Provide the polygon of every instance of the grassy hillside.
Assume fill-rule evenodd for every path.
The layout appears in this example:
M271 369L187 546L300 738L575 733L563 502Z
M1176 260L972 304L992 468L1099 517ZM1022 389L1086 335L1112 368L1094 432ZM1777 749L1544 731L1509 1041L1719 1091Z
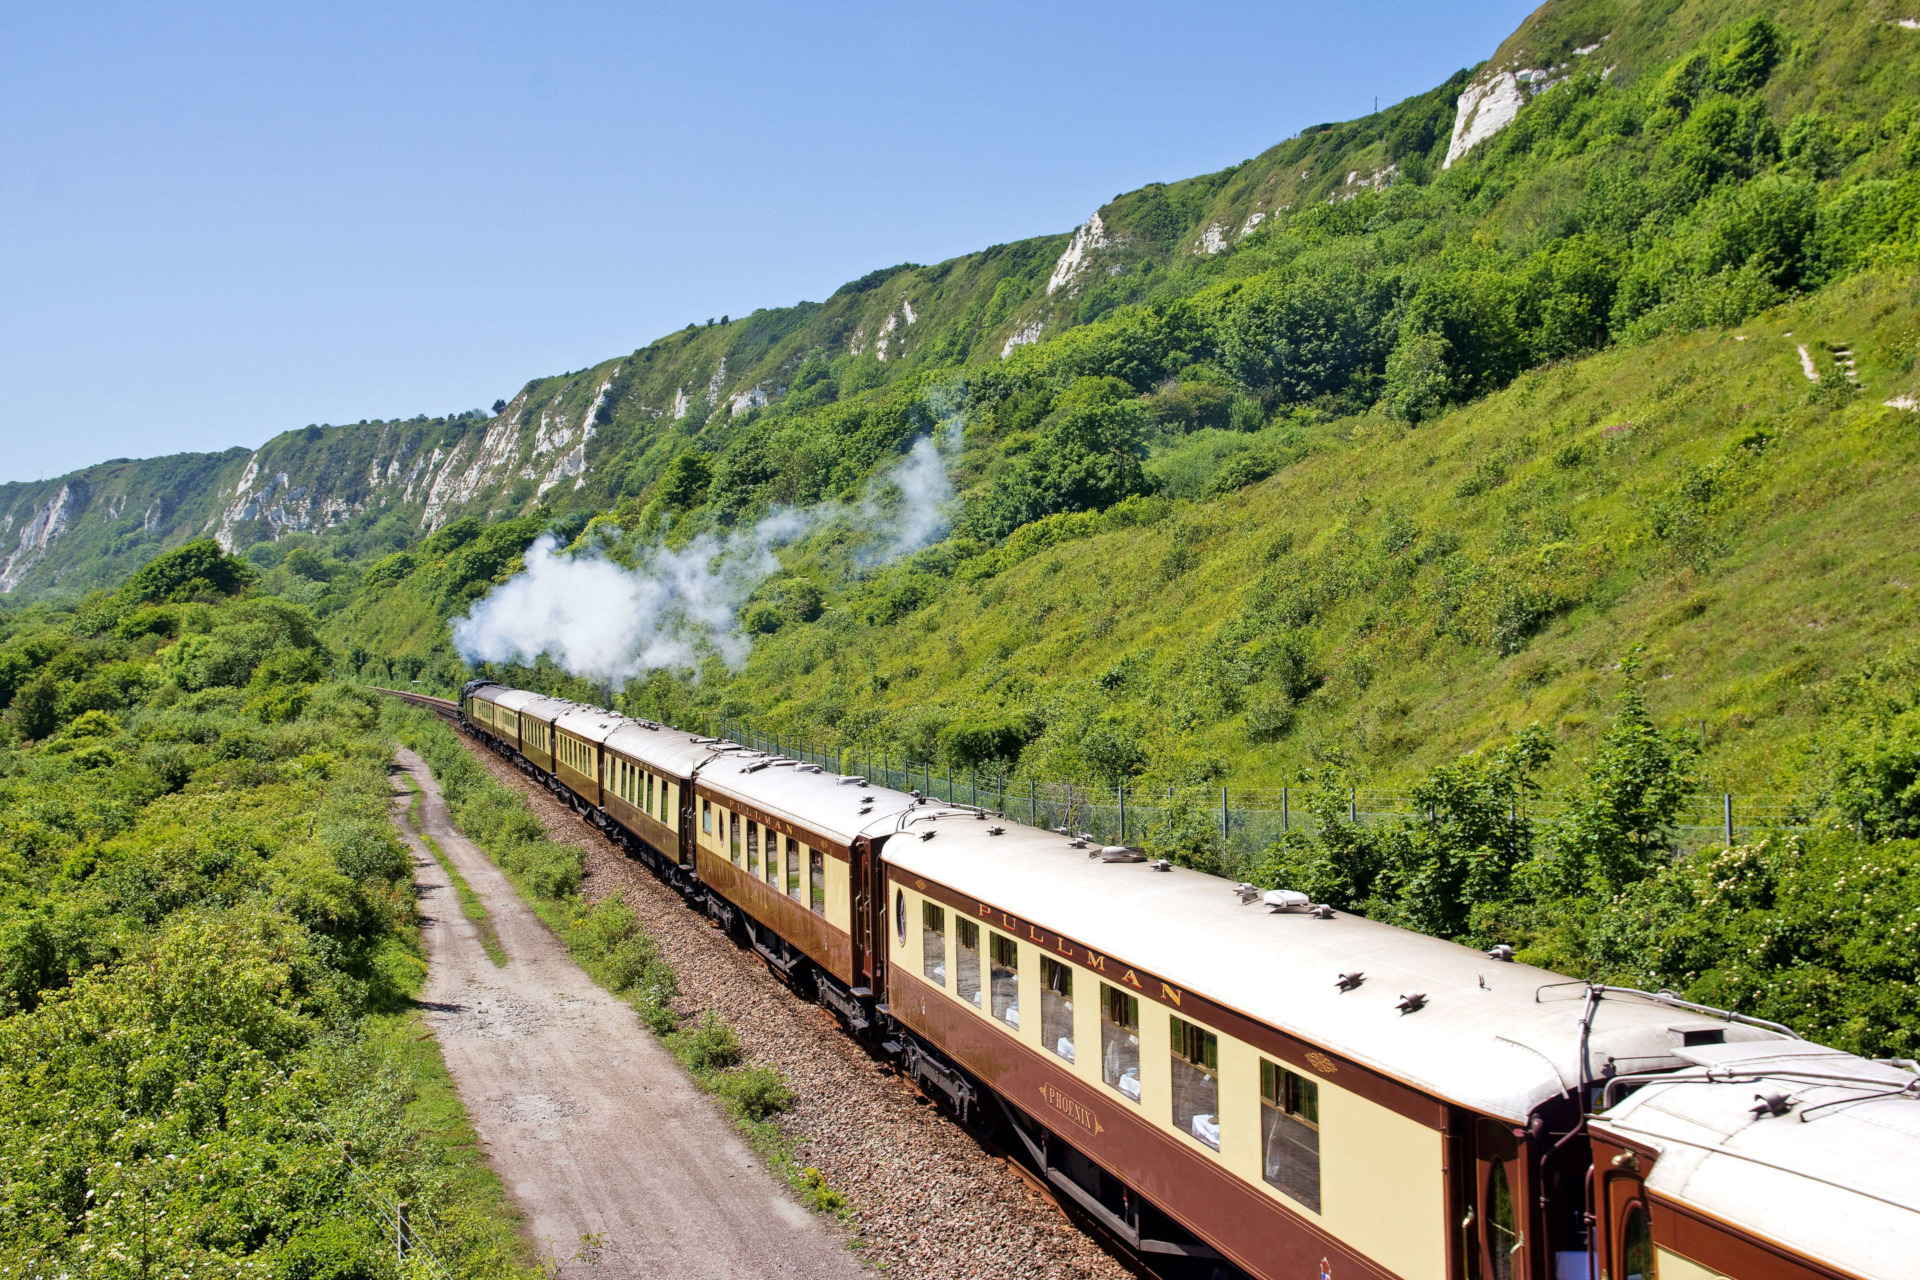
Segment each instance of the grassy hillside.
M1913 413L1916 345L1913 282L1920 251L1920 118L1898 90L1920 63L1920 37L1882 5L1564 4L1546 5L1479 71L1366 120L1307 131L1236 171L1127 195L1101 211L1104 247L1082 237L1081 270L1007 314L1043 336L1002 356L973 341L893 360L801 346L827 307L768 348L795 369L783 395L734 416L662 418L601 507L449 526L415 552L385 561L329 623L355 669L449 683L461 674L444 623L516 569L516 555L543 527L629 565L795 506L821 514L741 614L756 644L744 668L655 673L627 688L630 706L674 719L741 714L770 729L1043 777L1144 785L1280 786L1336 760L1360 782L1391 786L1536 720L1556 736L1549 780L1575 777L1628 649L1647 644L1655 712L1704 733L1706 782L1740 792L1801 790L1831 684L1885 649L1907 626ZM872 479L925 437L943 439L958 494L952 536L903 564L876 568L857 554ZM1453 104L1519 69L1539 88L1510 124L1447 165ZM721 355L719 325L655 343L642 403ZM1165 237L1218 225L1234 230L1219 244Z

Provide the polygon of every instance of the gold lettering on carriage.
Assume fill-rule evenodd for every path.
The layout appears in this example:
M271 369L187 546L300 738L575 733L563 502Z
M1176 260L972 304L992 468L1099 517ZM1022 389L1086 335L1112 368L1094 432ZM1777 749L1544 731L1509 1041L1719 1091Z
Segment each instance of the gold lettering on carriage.
M1041 1084L1038 1089L1050 1106L1089 1133L1097 1135L1105 1132L1095 1114L1090 1108L1065 1094L1051 1084Z

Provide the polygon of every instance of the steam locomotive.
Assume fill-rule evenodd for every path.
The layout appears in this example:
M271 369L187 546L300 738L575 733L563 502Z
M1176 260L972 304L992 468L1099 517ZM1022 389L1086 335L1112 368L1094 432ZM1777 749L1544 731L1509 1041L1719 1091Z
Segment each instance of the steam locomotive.
M457 714L464 728L554 791L950 1109L961 1122L994 1129L1065 1197L1159 1272L1221 1280L1869 1280L1920 1276L1920 1070L1913 1061L1872 1061L1805 1041L1785 1027L1650 992L1593 984L1515 962L1506 947L1487 953L1175 866L1069 831L1055 831L609 711L478 680L464 687Z

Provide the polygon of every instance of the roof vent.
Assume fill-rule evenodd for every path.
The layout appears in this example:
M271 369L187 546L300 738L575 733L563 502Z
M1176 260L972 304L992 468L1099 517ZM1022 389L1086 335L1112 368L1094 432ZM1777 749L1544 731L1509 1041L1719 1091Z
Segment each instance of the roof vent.
M1427 996L1423 993L1402 994L1396 1006L1402 1016L1421 1010L1427 1005Z
M1008 833L1006 827L987 827L987 834L991 836L1002 836Z
M1108 845L1101 848L1088 856L1098 856L1103 863L1137 863L1146 861L1144 851L1132 847L1120 845Z
M1770 1116L1776 1118L1788 1114L1795 1102L1784 1093L1773 1092L1765 1094L1755 1094L1755 1104L1749 1109L1756 1119Z
M1233 888L1243 906L1249 904L1260 898L1261 892L1256 886L1249 883L1240 883Z
M1275 912L1303 909L1311 906L1311 900L1307 895L1298 891L1281 889L1267 892L1264 896L1264 903Z
M1365 975L1363 971L1352 971L1354 972L1341 973L1336 980L1336 988L1343 993L1356 989L1362 985L1365 980Z
M1331 906L1324 904L1319 904L1312 907L1310 914L1318 919L1327 920L1335 918L1336 912Z
M855 785L859 787L864 787L868 784L866 778L850 775L840 776L837 780L837 785Z
M1077 849L1086 847L1088 842L1086 839L1076 837L1069 840L1070 847Z
M1495 961L1512 962L1514 957L1514 952L1512 946L1505 944L1496 944L1485 953Z
M919 833L919 839L922 841L929 841L937 835L937 830L933 829L928 829Z
M916 801L920 801L925 798L919 790L915 789L909 791L907 794Z
M1151 865L1152 869L1157 872L1170 872L1173 865L1169 860L1163 859L1152 861Z

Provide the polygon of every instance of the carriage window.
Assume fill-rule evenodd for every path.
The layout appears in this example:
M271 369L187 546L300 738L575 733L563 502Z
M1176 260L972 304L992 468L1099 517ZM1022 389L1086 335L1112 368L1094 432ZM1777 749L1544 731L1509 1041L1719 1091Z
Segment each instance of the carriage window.
M671 789L670 784L663 778L659 783L660 801L660 820L671 829L677 830L677 815L672 806L670 793Z
M1637 1203L1628 1210L1623 1229L1621 1258L1624 1280L1657 1280L1657 1258L1648 1215L1643 1204Z
M1070 967L1043 955L1041 959L1041 1041L1044 1046L1069 1062L1075 1061L1073 987L1073 973Z
M979 925L966 919L956 919L956 976L955 991L957 996L979 1008L982 1002L980 974L981 970Z
M812 849L809 856L810 908L814 913L824 915L826 908L826 887L825 856L822 850Z
M711 802L702 798L702 829L705 834L711 835L714 829Z
M776 893L780 891L780 860L779 837L771 828L763 828L765 881Z
M990 943L992 1016L1017 1030L1020 1026L1020 1012L1018 1002L1018 944L1012 939L990 931Z
M788 896L798 899L801 895L801 869L802 847L795 838L788 836L786 840L786 892Z
M1216 1035L1175 1016L1171 1018L1173 1123L1176 1128L1216 1150L1220 1149L1220 1128L1218 1110L1218 1064Z
M654 810L654 786L655 780L653 775L649 773L646 777L645 786L645 810L651 815Z
M945 928L945 910L930 902L924 902L922 907L923 971L925 975L939 985L946 986Z
M1514 1205L1503 1161L1495 1160L1489 1178L1487 1201L1489 1206L1487 1239L1488 1243L1491 1280L1513 1280L1515 1269L1515 1255L1521 1246L1516 1228Z
M1102 1073L1104 1082L1138 1103L1141 1095L1138 998L1102 983Z
M757 878L759 874L760 859L758 825L750 819L746 824L747 868Z
M903 891L896 890L895 908L897 933L900 944L904 947L907 934L907 914Z
M1317 1083L1263 1059L1261 1065L1263 1175L1268 1183L1314 1211L1321 1210L1318 1099Z
M740 819L738 813L728 813L725 820L728 831L729 855L731 861L736 865L741 864L741 842Z

